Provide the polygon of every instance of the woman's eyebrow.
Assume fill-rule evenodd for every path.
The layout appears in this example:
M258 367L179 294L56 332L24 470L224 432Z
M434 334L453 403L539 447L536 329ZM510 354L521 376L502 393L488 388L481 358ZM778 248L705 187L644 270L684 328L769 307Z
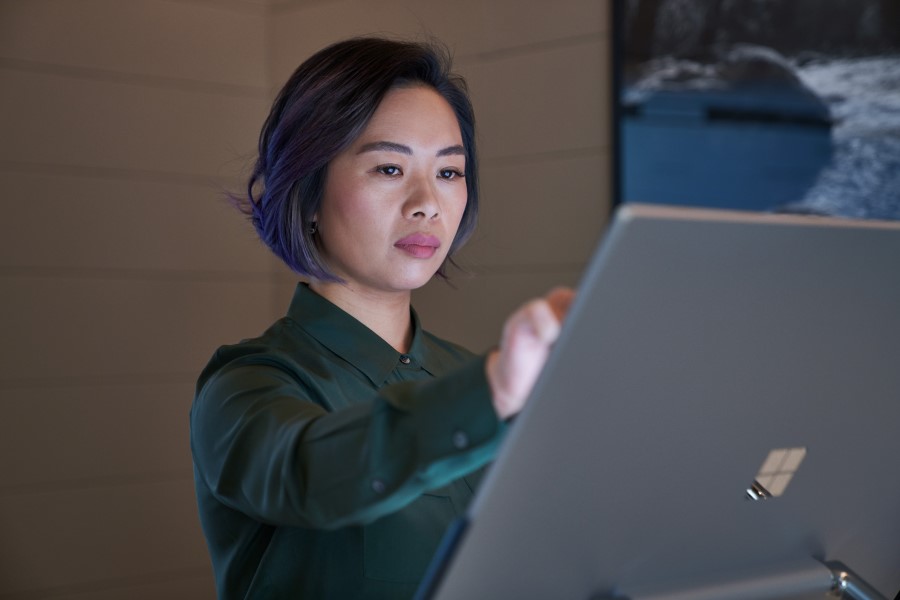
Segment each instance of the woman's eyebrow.
M410 147L402 144L386 141L378 141L365 144L358 150L357 154L374 151L389 151L396 152L408 155L412 155L413 153Z
M441 157L441 156L456 155L465 155L465 148L461 145L454 145L443 149L437 152L436 156Z
M394 142L384 141L378 141L365 144L358 150L357 154L361 154L366 152L381 151L386 151L395 152L407 155L413 155L413 150L408 146ZM465 155L465 150L463 146L457 144L439 150L435 155L439 157L453 155Z

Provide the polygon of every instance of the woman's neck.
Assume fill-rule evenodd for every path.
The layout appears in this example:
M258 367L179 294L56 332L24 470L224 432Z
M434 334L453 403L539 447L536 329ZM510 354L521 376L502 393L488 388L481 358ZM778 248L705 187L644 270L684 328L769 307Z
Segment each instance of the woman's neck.
M399 352L404 353L409 350L412 340L412 323L410 309L411 295L409 291L399 292L383 292L356 288L348 284L312 281L309 285L313 291L330 301L365 325Z

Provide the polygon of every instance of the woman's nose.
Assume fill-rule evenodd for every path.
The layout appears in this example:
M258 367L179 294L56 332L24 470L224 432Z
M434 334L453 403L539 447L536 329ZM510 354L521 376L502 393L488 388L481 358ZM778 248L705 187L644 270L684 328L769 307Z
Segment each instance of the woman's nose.
M435 187L434 182L424 176L417 179L408 196L405 207L405 215L409 218L419 218L432 219L440 216L440 204Z

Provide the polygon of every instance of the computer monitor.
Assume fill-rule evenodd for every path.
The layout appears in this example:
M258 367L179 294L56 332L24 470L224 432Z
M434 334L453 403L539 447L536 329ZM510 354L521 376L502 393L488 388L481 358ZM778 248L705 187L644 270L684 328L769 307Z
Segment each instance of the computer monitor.
M590 598L822 598L832 581L825 562L840 561L887 598L900 591L900 434L900 223L631 204L621 206L585 273L561 335L524 411L519 416L468 513L466 526L420 594L438 600L493 598L586 600Z

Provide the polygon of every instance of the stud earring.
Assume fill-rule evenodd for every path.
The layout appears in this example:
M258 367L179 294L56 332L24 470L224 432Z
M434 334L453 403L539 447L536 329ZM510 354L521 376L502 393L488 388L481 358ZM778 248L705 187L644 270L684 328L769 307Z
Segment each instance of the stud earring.
M311 236L316 234L318 229L316 221L312 221L309 226L308 228L308 232Z

